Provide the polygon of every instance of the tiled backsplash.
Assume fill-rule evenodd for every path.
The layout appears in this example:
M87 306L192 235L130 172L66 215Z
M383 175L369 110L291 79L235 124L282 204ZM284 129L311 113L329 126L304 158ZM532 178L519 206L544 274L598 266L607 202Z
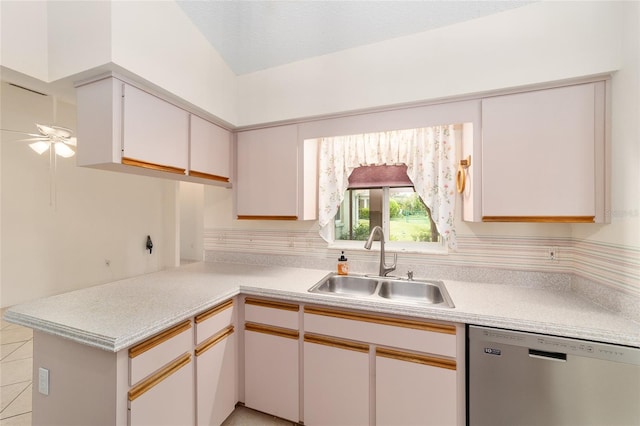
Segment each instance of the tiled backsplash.
M458 235L458 251L445 254L429 254L399 253L397 275L405 275L409 269L418 277L553 288L561 290L571 289L611 309L640 320L640 256L637 250L609 244L586 241L576 241L570 238L483 236L470 236ZM240 263L265 264L333 270L340 250L328 249L326 243L313 231L222 229L207 229L204 234L205 261L228 261ZM361 250L348 253L351 272L359 273L374 273L377 269L379 253ZM549 250L552 246L556 252L556 260L549 260Z

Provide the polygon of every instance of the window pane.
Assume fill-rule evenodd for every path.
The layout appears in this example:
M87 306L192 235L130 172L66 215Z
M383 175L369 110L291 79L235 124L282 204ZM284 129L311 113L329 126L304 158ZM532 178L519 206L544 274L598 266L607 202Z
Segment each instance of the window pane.
M335 218L335 240L366 240L372 227L377 225L382 226L382 189L355 189L353 190L347 190L344 200Z
M390 241L434 242L438 241L438 233L430 217L430 213L425 205L412 187L405 187L403 188L389 188L389 195Z

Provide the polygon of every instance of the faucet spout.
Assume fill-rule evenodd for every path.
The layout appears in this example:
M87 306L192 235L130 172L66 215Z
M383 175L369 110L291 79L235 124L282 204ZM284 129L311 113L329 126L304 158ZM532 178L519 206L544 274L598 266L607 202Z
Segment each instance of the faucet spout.
M380 246L380 257L379 272L379 276L386 276L390 272L396 269L397 259L397 253L394 253L394 260L392 265L386 265L385 260L385 250L384 246L385 242L383 230L380 226L375 226L372 230L367 240L364 245L365 249L370 250L374 239L376 234L379 234Z

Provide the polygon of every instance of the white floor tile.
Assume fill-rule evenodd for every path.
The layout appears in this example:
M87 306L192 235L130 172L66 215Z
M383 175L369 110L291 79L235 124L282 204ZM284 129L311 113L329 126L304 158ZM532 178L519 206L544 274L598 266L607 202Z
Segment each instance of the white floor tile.
M24 359L16 360L14 361L2 362L0 368L0 386L4 386L8 385L32 380L33 373L32 369L33 363L33 358L26 358Z
M31 381L25 381L27 382L22 382L4 386L0 387L0 413L4 411L6 407L14 401L31 383Z
M4 409L0 415L0 419L8 418L32 412L32 385L30 385L9 405Z
M25 343L22 343L17 349L7 356L2 358L2 362L14 361L28 358L32 358L33 354L33 342L34 341L30 340Z
M0 422L2 426L32 426L32 412L27 413L3 419Z
M27 341L33 338L33 330L25 327L17 326L10 326L1 330L0 331L0 343L4 344Z

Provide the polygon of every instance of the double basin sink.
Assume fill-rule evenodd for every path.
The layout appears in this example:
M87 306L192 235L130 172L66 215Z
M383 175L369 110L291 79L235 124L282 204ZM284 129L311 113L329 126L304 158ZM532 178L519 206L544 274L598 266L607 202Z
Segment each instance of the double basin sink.
M442 281L427 281L411 280L387 277L376 277L353 275L337 275L331 274L309 289L309 292L358 298L381 298L395 301L421 304L426 305L453 308L454 305Z

